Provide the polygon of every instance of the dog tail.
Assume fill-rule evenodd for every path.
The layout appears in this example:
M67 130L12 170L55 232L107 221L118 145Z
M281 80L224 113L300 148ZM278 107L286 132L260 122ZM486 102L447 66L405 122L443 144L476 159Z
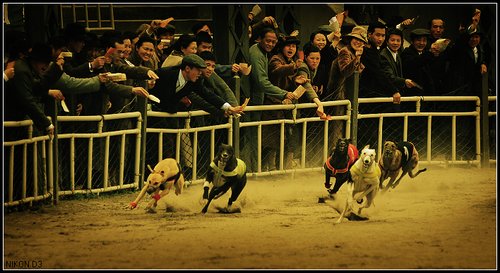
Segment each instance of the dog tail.
M426 168L418 170L414 175L412 171L409 171L408 174L411 178L414 178L421 173L426 171L427 169Z

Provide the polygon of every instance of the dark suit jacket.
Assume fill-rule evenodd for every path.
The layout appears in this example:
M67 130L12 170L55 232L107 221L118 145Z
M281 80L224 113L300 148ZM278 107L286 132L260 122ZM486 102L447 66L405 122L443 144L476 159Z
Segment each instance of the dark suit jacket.
M178 76L180 69L179 65L172 67L159 68L156 72L159 78L156 82L155 87L148 91L160 99L160 110L166 112L171 113L175 113L182 109L181 99L186 96L190 96L190 98L196 98L200 97L206 102L204 103L197 102L200 108L208 112L213 113L215 107L220 114L222 112L221 108L225 101L215 94L205 89L200 76L200 79L194 83L189 81L186 84L179 92L175 92Z
M381 61L382 68L386 76L391 82L394 86L401 90L405 87L405 77L403 77L402 68L402 62L398 53L396 56L397 63L394 59L391 53L387 47L380 51Z
M381 58L380 54L375 45L372 44L370 48L366 47L363 50L361 61L365 67L363 71L360 76L360 86L359 97L387 96L391 96L398 91L397 89L384 74L381 65Z
M457 42L454 47L450 49L449 56L450 54L450 70L448 75L448 84L455 95L473 95L475 96L480 95L480 91L479 87L481 82L481 64L487 64L484 57L484 52L481 46L477 46L478 52L478 59L475 63L473 49L468 45L466 40L462 37Z
M411 46L403 50L401 54L401 59L403 63L403 73L407 78L411 79L423 87L424 91L414 90L416 88L409 89L409 94L404 94L409 96L416 95L436 95L435 91L435 87L430 70L430 65L435 58L430 52L425 50L419 55L415 47Z
M51 123L43 111L43 105L41 102L43 96L47 96L48 89L40 87L42 79L37 75L27 61L19 59L16 62L14 67L15 71L14 77L8 81L5 85L4 117L4 121L19 121L29 118L33 120L34 124L40 131L45 132L45 130Z

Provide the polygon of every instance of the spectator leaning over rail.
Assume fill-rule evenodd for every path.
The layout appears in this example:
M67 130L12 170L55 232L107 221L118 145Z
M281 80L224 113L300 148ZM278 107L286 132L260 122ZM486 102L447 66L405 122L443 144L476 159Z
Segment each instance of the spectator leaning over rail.
M47 134L52 137L54 133L54 127L44 112L44 107L41 102L43 97L48 96L48 89L43 84L44 78L44 74L52 60L52 48L46 44L36 44L31 51L26 59L17 59L14 66L15 74L5 85L4 118L5 121L20 121L29 118L33 120L35 128L39 130L39 134ZM5 137L6 140L16 138L20 135L15 135L9 136L8 133Z
M293 93L282 89L272 84L269 79L268 72L269 63L268 54L271 54L278 41L276 31L270 28L266 28L259 32L258 38L259 42L251 46L249 50L249 63L252 67L252 70L250 74L250 94L244 94L245 97L250 98L249 105L262 105L264 101L264 96L266 95L270 97L281 101L285 99L297 99ZM243 149L244 149L244 155L249 157L247 167L256 172L257 164L257 132L256 127L251 127L247 129L249 132L244 134L245 138ZM255 111L247 115L251 121L260 121L262 116L262 111Z
M408 78L403 75L403 64L400 55L399 51L401 47L403 38L402 30L395 29L389 29L388 33L386 37L386 43L387 47L382 49L380 53L381 59L381 66L383 70L385 75L390 81L398 90L392 97L396 100L400 100L401 93L405 93L406 90L412 88L416 86L415 82L411 79ZM400 111L400 104L398 103L393 105L393 111Z
M386 76L382 71L380 51L385 40L386 34L386 26L379 22L374 22L369 25L367 32L368 42L363 49L363 54L361 58L361 61L365 67L359 79L359 98L382 97L393 97L393 103L400 104L400 94L397 89ZM380 111L381 107L372 106L368 107L359 106L359 113L376 113Z
M363 72L365 67L361 60L365 45L368 43L367 30L361 26L357 26L352 29L351 33L347 34L343 39L346 46L341 49L337 58L332 62L327 90L329 95L326 99L331 100L337 100L352 99L352 94L348 94L346 88L346 80L353 75L354 71ZM343 121L334 121L332 124L332 137L329 138L330 143L330 147L333 147L339 138L346 134L343 131ZM345 115L345 106L333 106L333 115L338 116Z
M191 54L183 57L181 64L177 66L157 69L157 73L159 77L152 89L150 89L150 93L154 95L160 99L160 104L153 104L153 110L156 109L164 112L173 113L177 112L185 106L184 102L181 102L183 98L194 93L208 104L214 107L207 109L202 109L215 114L222 114L227 115L242 114L242 107L234 107L224 100L212 92L207 91L203 86L200 77L202 73L202 69L206 68L206 64L202 58L195 54ZM169 128L179 128L178 119L174 118L169 118L170 124L163 124ZM149 164L155 164L157 159L151 158ZM176 153L165 155L164 157L173 157ZM218 112L212 112L213 108ZM175 148L175 146L169 146Z
M418 84L420 88L424 88L420 91L416 90L417 86L408 90L409 95L425 95L423 96L435 95L435 88L430 69L430 64L435 60L433 55L429 50L425 50L430 32L426 29L420 29L413 29L410 34L410 46L404 49L400 56L401 58L403 69L403 75L413 80Z
M276 54L272 56L269 62L269 79L272 84L287 91L293 92L298 87L294 79L298 69L304 61L297 56L297 50L300 40L294 36L284 36L280 35L278 43L276 47L277 49ZM277 157L280 145L280 125L276 124L262 127L262 135L267 137L263 144L264 170L272 171L276 169L277 161ZM295 130L295 126L290 124L285 124L285 167L290 167L293 156L292 143L290 139L293 135ZM262 114L262 120L288 119L292 119L291 110L280 110L278 111L264 111ZM292 100L284 100L264 94L264 104L268 105L279 104L291 104Z
M446 95L450 91L449 84L447 80L449 73L450 63L450 59L449 52L453 45L453 41L445 36L445 21L438 17L430 20L428 24L430 34L427 42L426 49L430 51L434 56L434 60L430 66L431 74L435 87L436 95ZM448 39L448 44L443 51L437 49L436 44L439 39ZM442 41L447 41L445 40L439 40Z

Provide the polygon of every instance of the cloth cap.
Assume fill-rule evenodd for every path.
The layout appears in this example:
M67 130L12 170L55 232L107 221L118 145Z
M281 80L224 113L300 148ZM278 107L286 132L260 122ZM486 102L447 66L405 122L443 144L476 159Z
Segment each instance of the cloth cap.
M182 64L185 65L187 65L191 67L205 68L207 67L204 61L201 57L196 54L189 54L191 55L184 56L182 60Z
M410 34L410 38L413 39L422 36L430 36L430 31L426 29L420 28L418 29L416 29L412 30Z
M355 38L360 40L366 43L368 43L367 32L368 31L364 28L360 26L356 26L352 29L351 33L347 34L346 36Z

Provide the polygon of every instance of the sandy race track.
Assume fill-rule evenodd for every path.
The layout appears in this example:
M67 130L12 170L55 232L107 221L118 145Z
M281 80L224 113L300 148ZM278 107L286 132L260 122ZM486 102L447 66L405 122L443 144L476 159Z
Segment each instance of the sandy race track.
M139 208L131 211L123 209L139 192L107 195L89 199L63 200L56 207L46 206L36 211L27 211L6 214L4 218L4 268L89 269L390 269L496 269L496 168L483 169L471 168L445 168L427 165L428 171L413 179L405 177L397 188L375 198L375 207L364 210L362 214L369 217L369 221L350 221L346 219L340 224L334 224L340 215L332 208L344 200L346 187L342 187L337 200L318 204L318 197L325 195L322 172L289 174L270 177L250 177L246 187L235 205L241 208L241 213L219 214L214 207L226 205L229 193L214 202L206 215L201 214L202 184L191 185L180 196L170 195L161 200L156 214L144 213L145 201L139 202Z

